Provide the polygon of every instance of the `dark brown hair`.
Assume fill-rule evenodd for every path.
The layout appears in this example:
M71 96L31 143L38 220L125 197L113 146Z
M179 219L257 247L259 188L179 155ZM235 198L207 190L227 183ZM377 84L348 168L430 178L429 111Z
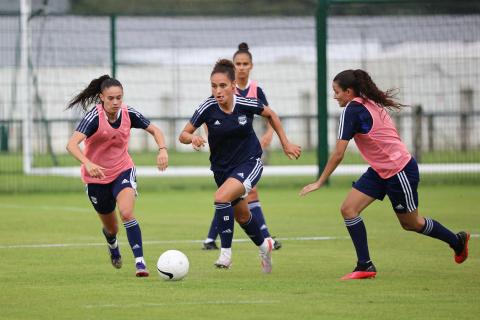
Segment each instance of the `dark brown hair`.
M89 85L73 98L69 103L66 109L70 109L76 106L80 106L84 111L88 110L89 105L99 103L100 101L99 95L105 89L109 88L113 86L117 86L123 89L122 84L116 79L112 78L108 75L103 75L100 77L92 80Z
M243 42L238 45L238 50L234 53L233 58L234 59L239 54L244 53L248 55L250 59L250 61L253 61L252 54L250 53L248 44L244 42Z
M216 63L211 73L211 76L216 73L221 73L226 74L229 79L229 80L234 81L235 79L235 68L233 62L227 59L221 59L216 62Z
M385 91L380 90L373 81L368 73L360 69L354 70L344 70L336 75L333 81L337 83L344 91L350 88L354 91L356 96L374 101L379 107L386 108L390 110L394 109L398 110L406 105L399 103L395 97L398 92L398 89L389 89Z

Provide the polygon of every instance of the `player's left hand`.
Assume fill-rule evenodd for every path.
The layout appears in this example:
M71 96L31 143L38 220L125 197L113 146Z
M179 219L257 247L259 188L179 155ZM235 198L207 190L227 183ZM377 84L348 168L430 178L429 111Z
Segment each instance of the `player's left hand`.
M321 185L318 180L315 182L307 185L300 191L299 195L302 196L304 196L309 193L318 189L322 186Z
M168 154L167 149L161 149L158 154L157 157L157 168L161 171L165 171L168 166Z
M292 143L288 142L287 144L283 146L284 153L292 160L294 159L298 159L300 157L301 153L301 147Z

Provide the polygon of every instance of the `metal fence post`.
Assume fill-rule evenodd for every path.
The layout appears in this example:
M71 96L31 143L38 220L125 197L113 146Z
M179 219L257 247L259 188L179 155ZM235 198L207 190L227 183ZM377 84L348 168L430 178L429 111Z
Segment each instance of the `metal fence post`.
M423 110L421 105L416 105L414 108L412 115L413 119L412 124L413 125L412 130L413 139L414 155L415 159L420 163L421 162L422 154L422 131L423 133L422 126Z

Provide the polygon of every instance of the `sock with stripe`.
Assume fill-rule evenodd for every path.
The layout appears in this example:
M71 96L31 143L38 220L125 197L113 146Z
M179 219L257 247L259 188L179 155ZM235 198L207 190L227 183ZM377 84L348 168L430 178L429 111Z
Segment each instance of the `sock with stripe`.
M257 219L254 219L252 213L247 223L241 225L245 232L254 243L258 246L259 246L263 243L265 239L256 220Z
M105 237L109 247L112 249L116 249L118 247L118 243L117 240L116 235L112 235L107 232L103 227L102 230L102 231Z
M256 221L257 224L259 225L262 232L264 238L268 238L271 237L267 226L265 220L262 210L261 206L260 201L253 201L248 203L248 206L253 217Z
M215 241L218 235L217 222L216 215L214 214L207 237L208 238L204 241L205 243Z
M425 224L423 228L417 232L443 241L447 243L454 249L458 248L459 242L458 237L452 232L446 228L438 222L430 218L425 217Z
M220 237L221 243L221 248L231 248L232 241L233 237L234 225L234 215L233 208L230 202L223 203L215 202L215 216L217 223L217 230Z
M137 258L143 257L143 253L142 240L141 231L138 223L136 219L134 219L123 223L126 230L128 240L132 250L134 257Z
M357 254L358 263L362 264L370 261L369 251L368 247L367 234L365 226L363 220L360 215L352 219L344 219L344 221L353 243Z

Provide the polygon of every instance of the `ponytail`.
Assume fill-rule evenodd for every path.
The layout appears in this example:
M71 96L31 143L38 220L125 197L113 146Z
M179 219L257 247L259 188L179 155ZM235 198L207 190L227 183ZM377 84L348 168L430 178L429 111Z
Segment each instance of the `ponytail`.
M337 83L344 91L350 88L355 91L355 95L365 99L369 99L375 102L380 107L385 108L390 110L394 109L398 110L406 105L399 103L396 99L397 89L389 89L385 91L380 90L373 81L368 73L360 69L354 70L345 70L336 75L333 81Z
M112 78L108 75L104 75L100 77L92 80L89 85L73 98L69 103L66 109L70 109L75 107L79 105L83 111L87 111L90 104L96 104L100 102L100 93L105 89L113 86L117 86L123 89L123 87L120 82L116 79Z
M227 59L221 59L216 62L216 63L211 73L211 77L212 76L216 73L221 73L226 74L230 81L234 81L235 79L235 68L233 62Z

